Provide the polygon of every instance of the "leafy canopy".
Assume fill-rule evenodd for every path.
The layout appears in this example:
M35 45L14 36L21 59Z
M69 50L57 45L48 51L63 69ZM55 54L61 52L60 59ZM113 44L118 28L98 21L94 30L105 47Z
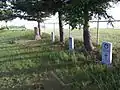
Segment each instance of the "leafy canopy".
M14 13L12 9L9 5L10 3L7 2L7 0L4 0L0 1L0 21L4 21L3 20L7 22L7 21L12 20L15 18L14 15Z
M49 12L45 11L46 7L43 5L43 1L41 0L15 0L17 1L12 1L13 9L16 10L17 17L18 17L29 20L37 21L41 22L45 20L43 19L47 17L51 14Z
M110 16L107 12L108 9L112 7L112 4L114 4L118 2L118 0L71 0L70 4L67 4L63 11L64 11L64 20L66 23L71 25L73 27L71 28L76 28L78 24L84 25L86 20L87 21L88 21L92 19L92 18L96 18L97 15L99 15L100 20L102 16L103 17L106 19L113 19L112 16Z

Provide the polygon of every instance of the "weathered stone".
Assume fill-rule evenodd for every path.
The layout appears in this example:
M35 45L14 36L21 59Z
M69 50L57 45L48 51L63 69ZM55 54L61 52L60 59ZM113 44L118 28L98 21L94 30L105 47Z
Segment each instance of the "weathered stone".
M35 40L40 40L41 38L40 33L39 35L39 31L37 27L34 27L35 36Z
M69 37L69 50L74 50L74 38L73 37Z
M102 62L103 64L107 64L108 65L112 63L112 43L107 42L103 42L102 45Z
M51 38L52 42L55 42L55 36L54 32L51 32Z

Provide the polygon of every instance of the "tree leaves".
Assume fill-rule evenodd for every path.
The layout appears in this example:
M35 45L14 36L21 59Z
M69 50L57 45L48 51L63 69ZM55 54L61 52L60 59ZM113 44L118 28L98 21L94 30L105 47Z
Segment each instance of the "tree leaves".
M37 21L42 22L44 21L44 18L49 17L50 13L49 12L48 13L46 9L47 7L48 6L44 6L44 4L43 0L19 0L15 2L12 2L13 6L13 9L15 9L17 14L18 14L17 16L21 18L23 18L29 20ZM18 13L19 11L19 14Z
M69 25L73 27L71 28L76 28L78 25L79 24L83 25L84 23L84 18L85 20L84 16L87 14L85 13L87 10L88 14L88 19L89 17L88 21L92 19L94 15L94 19L96 16L97 15L99 15L99 18L104 17L106 19L113 19L112 16L108 15L107 10L108 9L113 6L110 4L112 3L116 3L119 1L117 0L71 0L71 4L67 5L67 7L63 9L66 9L62 11L64 11L64 20L67 24L71 24Z
M13 20L15 17L12 15L14 14L12 9L9 7L8 3L5 2L8 0L4 0L0 2L0 21L4 20L4 21L8 22L6 21Z

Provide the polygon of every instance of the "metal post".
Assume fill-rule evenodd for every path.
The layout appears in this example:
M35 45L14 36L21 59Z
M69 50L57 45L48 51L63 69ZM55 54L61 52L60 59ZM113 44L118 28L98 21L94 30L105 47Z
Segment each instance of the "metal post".
M45 31L45 22L44 24L44 33Z
M97 27L97 38L96 43L98 46L99 42L99 14L98 16Z
M79 23L79 29L80 31L81 29L80 34L82 34L81 25ZM83 40L82 37L81 40Z
M53 23L54 31L53 31L55 35L55 23Z
M71 35L70 24L69 27L69 38Z

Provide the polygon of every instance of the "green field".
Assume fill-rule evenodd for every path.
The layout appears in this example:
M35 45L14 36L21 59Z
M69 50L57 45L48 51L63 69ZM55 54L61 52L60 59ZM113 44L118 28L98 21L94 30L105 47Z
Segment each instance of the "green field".
M100 45L103 41L112 42L114 47L117 47L115 46L119 47L120 39L119 40L120 36L119 38L120 33L120 29L113 29L109 28L111 29L99 29L99 43ZM70 33L70 35L76 39L78 39L82 41L83 41L83 30L72 30ZM95 28L91 28L90 30L91 34L91 37L94 43L96 43L97 37L97 30ZM64 32L65 38L68 38L69 36L69 30L66 30L65 28ZM43 33L45 31L47 33L48 32L49 33L54 31L54 30L43 30ZM55 32L55 33L58 37L59 34L59 31L60 30L56 29Z
M52 80L46 80L46 79L50 79L49 72L52 71L60 78L60 80L67 84L70 84L67 88L61 89L60 90L69 90L68 88L72 88L70 89L72 90L119 90L120 88L120 58L120 36L120 31L118 30L101 30L99 31L99 35L100 45L102 41L108 41L113 43L113 67L108 68L107 66L95 62L96 60L101 60L101 56L99 55L99 57L95 59L94 55L92 56L88 56L87 53L77 50L71 53L68 50L68 44L66 40L65 46L61 47L57 40L55 43L51 43L50 39L50 35L49 35L45 33L42 34L42 39L39 41L35 41L34 38L34 32L29 30L23 31L18 30L14 31L1 30L0 33L0 86L1 90L32 90L41 90L35 85L41 86L41 83L47 87L48 87L49 81L52 85ZM82 40L82 31L75 30L71 32L73 37L77 39ZM75 48L77 48L81 49L83 46L81 41L75 40ZM92 30L91 29L92 38L95 43L96 40L96 31ZM67 39L68 36L68 32L67 34L65 30L65 35ZM48 90L59 90L57 89L45 89ZM101 50L99 50L99 54L101 53ZM45 82L47 81L47 85Z

